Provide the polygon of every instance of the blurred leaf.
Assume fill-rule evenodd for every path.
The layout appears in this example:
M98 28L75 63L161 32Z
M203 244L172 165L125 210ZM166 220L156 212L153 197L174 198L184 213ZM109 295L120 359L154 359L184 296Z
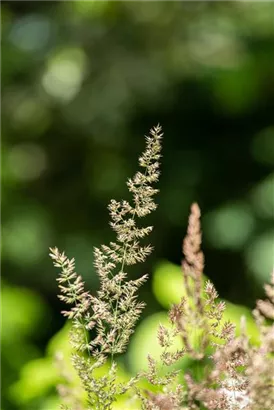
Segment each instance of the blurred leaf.
M38 410L60 410L60 408L61 400L56 396L51 396L46 399L45 399L41 405Z
M171 263L167 261L162 261L157 265L153 274L152 283L153 292L156 298L161 305L165 308L169 309L173 303L179 303L182 297L186 295L182 271L180 266ZM203 275L203 282L207 281L207 277Z
M38 328L45 318L48 311L44 302L37 294L26 288L13 287L3 283L1 288L2 310L2 326L1 339L2 343L11 343L15 340L17 342L36 332ZM41 331L46 330L44 325Z
M47 349L47 356L31 361L24 365L21 371L19 380L11 386L10 393L13 401L22 404L32 403L42 397L49 395L52 390L54 391L61 379L55 358L55 354L62 352L66 366L69 372L74 376L73 380L76 384L80 384L78 377L71 363L70 357L71 353L71 348L69 342L69 337L70 325L68 322L51 340Z
M34 360L26 364L23 368L21 372L20 380L18 382L11 386L10 393L13 400L17 403L21 403L23 404L29 402L38 397L41 397L50 391L50 390L55 388L60 379L58 375L57 369L55 369L52 358L43 358Z
M65 358L70 359L71 350L71 346L69 340L69 333L71 329L71 324L68 320L65 325L51 338L47 347L47 355L53 357L57 352L61 351Z
M160 324L170 329L170 324L167 316L167 312L161 312L152 315L143 320L136 329L135 333L132 337L131 342L129 346L129 361L131 372L135 373L141 370L147 369L148 365L147 357L149 353L157 360L159 359L162 349L158 342L157 335L158 329ZM181 340L177 339L171 350L176 350L182 348ZM175 366L185 367L189 361L189 358L184 358Z
M270 229L264 233L255 237L249 245L245 251L246 262L249 267L252 274L257 282L262 286L264 284L269 282L270 274L273 269L274 241L274 229Z
M152 284L153 292L155 296L158 301L163 307L168 308L174 303L179 303L181 299L185 294L182 272L180 267L169 262L163 261L157 265L153 274L153 280Z

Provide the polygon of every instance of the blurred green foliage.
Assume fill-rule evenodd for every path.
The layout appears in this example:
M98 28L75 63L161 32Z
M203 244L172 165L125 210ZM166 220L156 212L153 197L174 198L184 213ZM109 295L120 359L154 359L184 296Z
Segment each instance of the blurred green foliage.
M33 409L51 410L55 407L54 377L49 368L49 353L42 359L47 342L63 324L59 315L60 306L56 297L55 272L47 255L47 247L56 245L76 258L77 269L95 292L98 283L92 267L92 247L113 239L107 223L108 216L106 206L110 198L127 198L125 181L136 169L137 158L143 148L143 134L153 125L160 122L165 132L158 210L149 222L156 227L151 238L155 251L150 261L141 271L151 271L159 259L179 263L181 238L184 234L191 201L198 201L203 212L204 248L206 256L206 275L213 280L222 297L230 301L228 313L233 317L248 312L241 305L252 307L256 298L262 295L262 283L267 280L273 264L274 238L273 214L274 210L274 127L273 120L274 98L274 2L123 2L107 1L35 2L3 1L1 5L2 19L2 279L3 330L2 363L4 376L2 410L31 409L29 399L37 394L40 398ZM138 365L138 354L146 350L138 341L139 329L147 335L146 346L153 346L151 329L169 303L179 297L180 272L176 266L166 262L157 268L153 280L144 287L141 297L148 306L124 364L129 372ZM33 394L26 389L26 396L14 401L14 392L32 370L32 366L45 370L48 380L40 390L40 376L32 386ZM140 270L133 270L133 275L140 275ZM255 332L250 321L250 333Z
M5 282L1 282L1 305L2 309L1 338L1 365L3 377L1 382L2 392L2 409L8 408L7 403L10 397L10 385L17 381L20 370L32 360L37 360L42 355L42 351L36 346L40 339L48 330L47 324L51 316L50 311L41 297L28 289L20 287L9 286Z
M62 381L55 357L61 351L66 368L73 380L73 386L79 386L79 379L70 362L71 349L69 343L69 333L70 327L68 322L52 339L47 347L45 357L32 359L24 364L20 372L19 380L12 384L9 393L12 401L18 405L22 410L32 409L43 410L49 408L47 403L51 403L52 408L57 410L59 401L55 392L55 387ZM157 341L157 333L159 324L169 327L167 315L167 308L144 319L138 326L134 334L124 361L120 363L118 376L120 382L127 380L139 371L147 368L147 356L149 352L154 358L158 359L162 350ZM178 294L181 298L184 294L181 268L168 262L161 262L153 274L154 294L164 307L168 308L173 303L178 302ZM245 316L247 320L247 330L252 342L256 343L258 336L257 330L249 309L228 302L223 321L230 320L237 325L237 331L239 335L241 316ZM175 367L187 370L191 369L196 372L201 372L201 366L186 356L177 363ZM129 400L125 399L116 402L115 409L130 408ZM177 345L172 346L175 350L181 348L181 342L178 338ZM103 373L107 364L100 369L100 373ZM4 332L8 325L4 322ZM193 338L197 336L193 328ZM177 293L173 292L177 286Z

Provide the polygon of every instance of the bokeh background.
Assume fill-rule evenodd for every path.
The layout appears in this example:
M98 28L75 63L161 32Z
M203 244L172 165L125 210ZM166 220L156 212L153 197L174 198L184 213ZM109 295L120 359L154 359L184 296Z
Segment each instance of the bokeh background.
M147 222L156 226L150 238L155 250L145 265L132 270L132 276L149 271L151 278L140 294L148 304L126 356L120 359L125 373L129 374L142 366L148 349L156 349L153 331L170 303L179 297L180 281L181 242L186 230L189 207L194 200L200 204L203 215L203 246L206 256L205 274L214 282L221 296L229 302L229 316L238 318L242 312L249 313L257 298L262 296L262 284L267 281L273 265L274 245L274 120L274 2L201 2L27 1L2 1L2 340L2 410L56 410L58 402L54 388L59 375L53 364L54 350L66 346L67 331L59 311L62 307L57 299L56 273L48 256L48 246L57 246L76 258L77 268L93 292L98 285L93 266L93 248L114 238L108 224L107 205L110 199L128 198L125 182L136 170L138 156L144 148L144 135L154 124L161 123L165 132L158 209Z

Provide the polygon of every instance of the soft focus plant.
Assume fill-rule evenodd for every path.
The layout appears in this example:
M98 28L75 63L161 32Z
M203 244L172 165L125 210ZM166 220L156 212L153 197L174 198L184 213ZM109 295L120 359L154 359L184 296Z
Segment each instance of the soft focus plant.
M148 369L123 382L117 376L117 357L126 350L130 339L144 306L137 298L137 290L147 279L147 274L136 280L128 279L128 266L144 261L152 250L152 246L142 244L142 240L152 231L152 226L138 227L136 222L156 209L154 197L158 190L152 187L158 180L162 133L159 125L150 130L150 134L146 138L146 149L138 160L143 172L139 171L127 182L128 188L133 197L131 202L111 200L109 207L111 219L110 225L116 234L116 241L94 249L95 266L100 280L100 287L96 295L91 295L85 288L81 276L76 273L74 259L70 259L56 248L52 248L50 254L55 266L61 270L58 279L61 300L71 307L61 313L71 321L70 342L73 350L72 363L77 372L86 395L84 404L77 391L72 388L67 373L63 371L63 378L66 383L57 387L64 400L63 409L80 410L85 409L110 410L120 397L132 391L143 409L166 410L178 409L189 410L201 409L216 410L269 410L274 408L274 358L274 325L269 321L274 319L274 273L270 285L266 285L267 300L258 302L253 313L261 340L256 347L251 344L245 328L245 318L242 319L241 334L236 336L234 323L224 320L225 302L220 301L214 285L209 281L203 283L204 257L201 248L200 210L197 204L192 204L186 238L183 243L182 273L184 286L184 297L171 307L168 315L169 326L159 325L158 340L161 350L160 359L156 360L152 355L148 354ZM174 367L184 357L189 357L196 362L202 364L203 372L201 378ZM138 382L145 378L151 388L143 389ZM62 357L58 357L60 368Z

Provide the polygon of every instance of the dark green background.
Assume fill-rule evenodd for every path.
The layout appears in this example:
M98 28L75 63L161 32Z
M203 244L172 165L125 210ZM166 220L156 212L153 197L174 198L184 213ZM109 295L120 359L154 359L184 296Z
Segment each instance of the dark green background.
M13 314L20 321L20 296L15 297L18 286L32 290L44 306L44 320L31 321L28 342L36 353L27 354L23 343L20 351L13 338L20 338L20 327L11 331L3 344L3 367L7 386L18 379L20 367L30 358L41 355L48 340L61 326L63 321L59 313L61 307L56 297L55 271L48 256L48 246L57 246L76 258L77 268L91 288L95 291L97 283L92 265L92 248L113 239L108 223L107 205L110 199L128 198L125 182L136 170L138 156L144 148L144 134L159 121L165 131L158 208L147 222L156 226L150 239L155 249L145 266L135 269L135 273L151 272L157 261L164 258L179 265L181 257L181 242L186 229L188 212L192 201L198 201L203 213L204 250L206 255L206 273L214 282L223 298L252 307L256 298L262 295L262 283L267 280L273 264L274 152L274 2L80 2L2 2L2 270L3 290L12 285L9 296L5 296L5 324L13 329ZM145 315L160 310L148 281L141 294L148 304ZM4 387L3 392L3 410L16 409ZM10 356L17 356L21 358L10 363Z

